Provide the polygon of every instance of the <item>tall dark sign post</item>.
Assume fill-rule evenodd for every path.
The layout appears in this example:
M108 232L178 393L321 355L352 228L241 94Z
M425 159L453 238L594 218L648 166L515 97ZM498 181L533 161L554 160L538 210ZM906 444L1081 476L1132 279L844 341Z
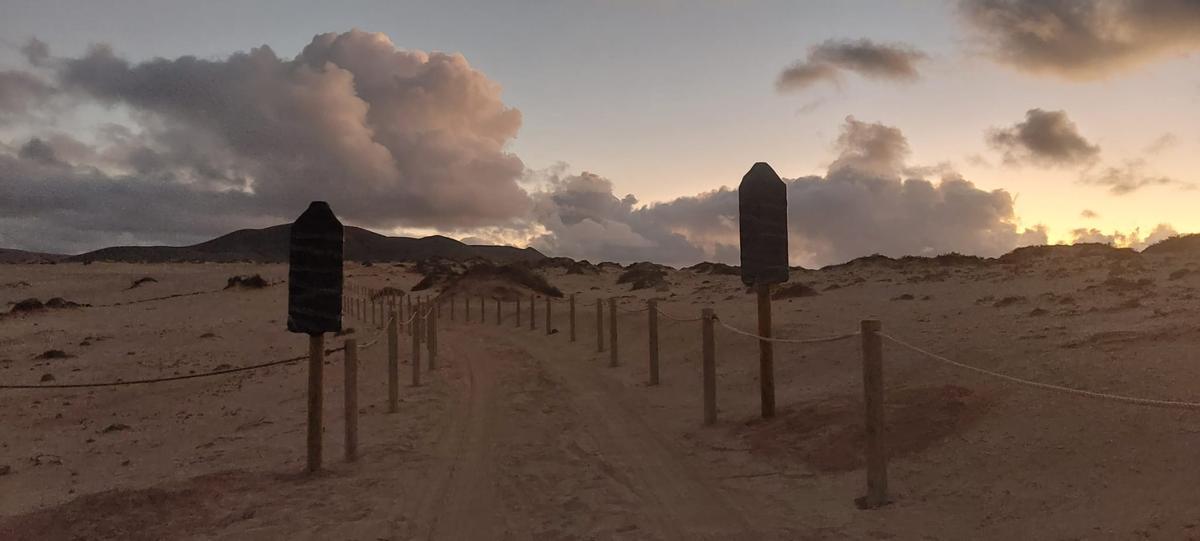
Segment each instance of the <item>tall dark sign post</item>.
M769 338L772 334L770 285L788 281L788 243L786 185L767 163L757 162L743 178L739 186L739 216L742 280L746 285L754 287L757 295L759 336ZM775 415L775 398L772 342L759 339L760 358L761 414L764 419Z
M292 224L290 232L288 331L309 334L308 430L307 435L307 470L313 472L320 470L322 459L322 432L324 333L341 331L341 303L343 284L343 227L325 201L314 201L302 215Z

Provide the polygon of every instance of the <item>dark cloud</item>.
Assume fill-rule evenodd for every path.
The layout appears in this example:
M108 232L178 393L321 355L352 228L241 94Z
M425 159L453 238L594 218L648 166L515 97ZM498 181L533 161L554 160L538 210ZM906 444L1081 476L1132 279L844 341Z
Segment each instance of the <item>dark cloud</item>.
M1150 174L1145 172L1146 163L1142 160L1129 160L1121 167L1105 167L1095 171L1085 171L1080 178L1080 182L1084 184L1105 187L1114 195L1125 195L1149 186L1173 186L1187 190L1194 189L1194 184L1169 177Z
M1193 0L958 0L960 13L990 54L999 61L1029 72L1051 74L1073 78L1095 78L1133 67L1169 54L1194 51L1200 47L1200 2Z
M1046 166L1070 166L1086 164L1094 161L1098 157L1100 150L1098 146L1091 143L1080 134L1074 122L1069 119L1064 111L1046 111L1034 108L1027 111L1025 120L1007 128L990 130L986 136L987 143L992 147L1004 153L1004 161L1009 164L1030 163Z
M44 66L50 58L49 45L35 37L30 39L27 43L20 48L21 53L24 55L28 63L34 66Z
M840 83L842 73L849 71L868 78L895 81L912 81L920 77L916 65L927 58L926 54L904 44L878 44L866 39L856 40L829 40L811 48L805 60L798 61L781 72L776 81L776 88L780 91L800 90L819 82Z
M55 92L55 87L33 74L22 71L13 71L0 71L0 126L32 117L33 113L48 100Z
M255 214L260 202L252 195L234 191L219 192L194 189L184 184L164 179L108 175L94 168L69 165L58 159L49 143L36 139L21 147L20 156L0 155L0 246L71 253L75 253L117 243L150 243L183 244L196 242L243 227L260 227L280 223L280 217Z
M791 257L794 264L826 265L873 253L892 255L944 253L954 251L995 256L1019 245L1046 243L1045 229L1021 230L1017 227L1011 195L1002 190L984 191L953 173L945 173L938 183L921 178L904 178L909 145L896 128L848 119L838 140L839 155L824 177L804 177L787 181ZM533 245L567 255L626 261L649 259L675 264L690 264L706 258L735 263L738 259L737 191L726 188L639 208L631 198L617 198L611 191L611 182L589 173L552 182L546 191L537 195L540 222L547 230Z
M1092 210L1088 209L1084 209L1080 214L1081 217L1087 219L1095 219L1099 217L1099 214Z

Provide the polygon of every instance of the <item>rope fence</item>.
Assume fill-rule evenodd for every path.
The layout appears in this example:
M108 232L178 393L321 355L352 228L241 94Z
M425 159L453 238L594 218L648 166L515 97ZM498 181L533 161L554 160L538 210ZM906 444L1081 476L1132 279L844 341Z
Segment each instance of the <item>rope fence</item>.
M1171 400L1136 397L1099 392L1040 382L1009 375L960 362L947 358L906 342L887 334L879 333L882 338L915 352L949 365L1021 385L1070 395L1135 405L1159 408L1194 410L1200 410L1200 403Z

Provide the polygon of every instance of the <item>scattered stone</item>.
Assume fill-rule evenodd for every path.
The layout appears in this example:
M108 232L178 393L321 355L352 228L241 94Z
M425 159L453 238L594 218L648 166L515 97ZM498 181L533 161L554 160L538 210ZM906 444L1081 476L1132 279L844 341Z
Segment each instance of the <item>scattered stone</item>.
M993 303L993 307L1000 308L1022 303L1027 301L1026 297L1022 296L1010 296L1001 299Z
M14 304L10 313L30 312L44 309L46 307L36 298L28 298Z
M54 297L45 302L45 307L48 308L58 309L65 308L75 308L83 305L70 301L68 301L60 297Z
M258 274L244 276L237 275L228 278L225 289L237 287L251 289L259 289L267 287L271 284Z
M210 332L206 332L198 337L202 339L207 338L215 338L217 334Z
M5 465L0 465L0 476L8 475L12 470L10 465L4 464Z
M134 280L128 289L133 289L138 287L145 283L157 283L158 281L152 277L146 276L141 278Z

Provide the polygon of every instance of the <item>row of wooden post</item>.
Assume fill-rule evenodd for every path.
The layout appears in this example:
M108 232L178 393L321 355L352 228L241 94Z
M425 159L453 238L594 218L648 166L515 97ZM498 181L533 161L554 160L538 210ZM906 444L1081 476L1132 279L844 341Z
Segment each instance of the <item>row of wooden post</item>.
M881 323L876 320L864 320L861 324L868 494L864 499L865 507L875 508L887 503L887 465L884 435ZM705 425L715 424L717 419L716 384L715 314L711 308L704 308L701 314L703 414ZM420 385L420 345L422 330L428 335L431 370L436 364L436 313L440 311L440 305L431 315L427 328L423 330L420 318L414 318L409 330L413 338L413 386ZM651 299L647 301L649 355L649 385L660 385L658 314L657 299ZM609 335L608 340L609 366L615 367L620 365L617 320L617 298L609 298ZM596 299L596 348L599 353L605 352L603 299ZM764 416L774 415L774 381L760 380ZM773 350L760 347L760 374L773 375ZM569 314L569 341L576 342L576 295L568 296ZM552 333L552 299L545 297L545 328L547 336ZM760 336L770 337L770 314L759 314ZM398 411L398 386L389 384L389 411ZM530 295L529 324L531 330L536 329L536 296ZM356 428L356 420L351 424L349 408L347 414L347 452L349 461L352 446L350 431ZM519 328L522 324L521 300L517 298L514 313L515 325ZM496 298L496 325L502 324L502 302ZM469 297L464 297L464 319L470 321L471 305ZM479 322L484 322L485 297L479 297ZM389 361L389 382L395 382L397 370ZM452 297L449 302L451 321L455 319L454 302ZM347 360L349 357L352 340L347 340ZM389 359L396 358L389 347ZM351 397L347 395L347 409L351 404ZM391 320L399 321L393 311ZM424 301L418 300L418 311ZM412 311L410 295L408 311ZM347 366L347 378L352 369Z
M382 311L386 304L376 302L377 292L364 288L354 288L355 295L343 296L342 307L345 314L375 323L377 314L386 327L388 347L389 413L399 412L399 377L398 344L399 328L405 324L400 315L403 310L403 300L397 302L395 296L388 296L386 316ZM318 471L322 465L323 398L324 334L310 334L309 353L307 457L307 471L312 472ZM358 344L356 339L350 338L344 341L344 371L345 459L348 463L358 459ZM429 311L424 317L412 317L409 327L412 343L413 386L420 386L420 347L423 339L427 345L429 370L435 369L437 360L437 322L441 306L436 299L432 301L432 309L424 299L417 299L417 312L413 311L412 296L407 296L409 314Z

